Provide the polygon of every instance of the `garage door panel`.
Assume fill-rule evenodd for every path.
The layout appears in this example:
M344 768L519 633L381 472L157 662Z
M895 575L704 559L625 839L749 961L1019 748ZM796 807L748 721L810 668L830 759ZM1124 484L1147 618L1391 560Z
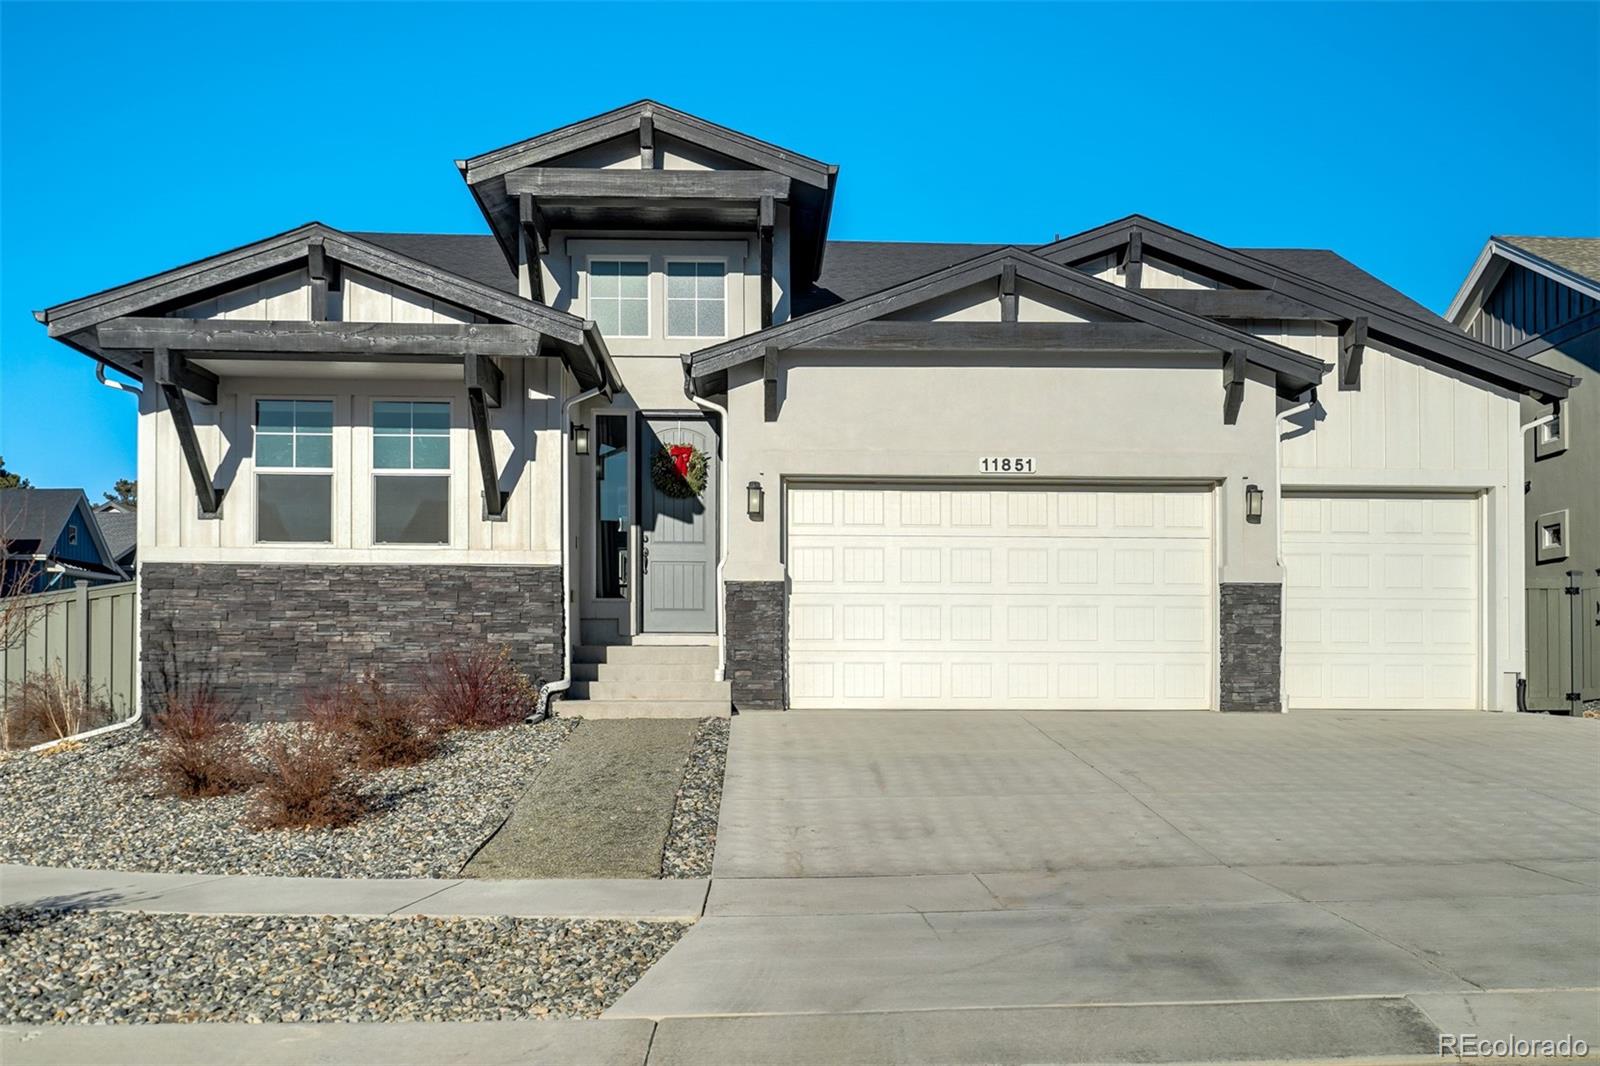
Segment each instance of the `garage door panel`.
M796 706L873 707L1210 707L1213 683L1214 586L1209 493L1043 490L803 488L790 490L789 525L791 702Z
M1478 705L1478 650L1481 617L1477 503L1472 497L1290 497L1284 500L1284 555L1286 567L1285 681L1289 707L1474 707Z

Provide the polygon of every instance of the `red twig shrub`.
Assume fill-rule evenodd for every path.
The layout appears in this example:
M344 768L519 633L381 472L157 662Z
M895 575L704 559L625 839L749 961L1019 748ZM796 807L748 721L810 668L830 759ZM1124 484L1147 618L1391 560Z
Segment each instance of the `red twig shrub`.
M481 649L462 654L447 652L432 660L423 681L423 702L429 716L443 729L491 730L520 722L536 710L537 692L532 682L511 660L509 650L502 648L497 651Z
M320 829L346 826L358 820L368 807L352 776L348 750L338 737L304 723L275 730L260 745L268 768L245 822L254 829Z
M430 758L439 750L440 742L416 699L396 693L374 673L367 673L360 682L343 684L326 693L309 697L306 702L308 717L313 726L345 746L358 767L368 771L420 763Z
M220 699L210 687L200 686L184 692L168 693L151 719L156 746L150 767L160 781L164 794L181 798L213 797L247 790L260 779L260 771L249 758L242 726L228 721Z

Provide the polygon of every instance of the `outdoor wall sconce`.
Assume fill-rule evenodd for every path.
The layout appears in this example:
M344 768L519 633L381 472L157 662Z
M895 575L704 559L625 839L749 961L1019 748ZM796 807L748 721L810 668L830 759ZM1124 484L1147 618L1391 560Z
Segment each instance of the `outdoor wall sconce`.
M572 433L575 453L580 456L587 456L590 452L590 428L584 425L572 424Z
M762 518L764 505L764 491L759 481L750 481L747 486L747 513L750 518L758 520Z
M1257 485L1251 484L1246 486L1246 518L1248 522L1259 523L1262 518L1264 503L1264 491Z

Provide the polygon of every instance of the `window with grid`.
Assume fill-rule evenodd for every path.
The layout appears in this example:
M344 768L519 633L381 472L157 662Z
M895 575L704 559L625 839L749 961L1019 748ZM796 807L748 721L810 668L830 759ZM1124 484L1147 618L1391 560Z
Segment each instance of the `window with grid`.
M649 335L648 262L632 260L591 260L589 266L589 316L599 327L603 335L610 337L645 337Z
M378 401L373 404L374 542L381 544L445 544L449 542L450 405L446 402Z
M667 335L671 337L723 337L726 332L726 304L725 263L721 261L669 261L666 265L666 289Z
M256 485L256 540L265 543L329 543L332 539L332 439L333 405L331 400L258 400L256 406L254 457Z

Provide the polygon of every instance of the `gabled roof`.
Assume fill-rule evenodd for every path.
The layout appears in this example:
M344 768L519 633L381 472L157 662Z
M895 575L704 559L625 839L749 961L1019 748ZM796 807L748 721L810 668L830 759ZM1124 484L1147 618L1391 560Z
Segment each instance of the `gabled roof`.
M1600 238L1568 238L1491 236L1453 300L1447 313L1451 321L1461 325L1468 324L1494 290L1509 265L1516 264L1540 274L1583 295L1600 301Z
M129 283L34 312L37 320L48 327L49 335L142 380L142 368L123 351L101 348L95 335L97 327L122 316L158 314L198 302L213 294L237 288L255 279L277 275L296 269L308 260L314 245L328 258L464 308L489 319L535 330L565 357L579 379L616 380L604 342L593 323L413 257L390 247L315 221L274 236Z
M138 517L135 511L109 511L97 508L94 513L112 560L119 565L137 548L137 533Z
M54 548L64 528L75 512L81 513L83 523L96 543L97 551L107 573L121 576L116 559L81 489L15 489L0 490L0 548L13 555L49 554Z
M578 151L638 131L647 120L653 130L709 150L751 169L766 170L795 182L790 202L793 239L793 269L800 285L815 279L821 265L839 167L708 121L650 99L643 99L555 130L458 161L457 165L510 264L517 260L515 231L517 208L505 192L504 179L514 171L549 164Z
M1325 311L1330 321L1369 318L1371 334L1408 351L1448 364L1470 375L1521 392L1548 398L1560 398L1578 383L1574 377L1511 355L1474 339L1443 320L1407 313L1387 302L1322 281L1245 252L1219 245L1143 216L1134 215L1039 248L1039 255L1067 264L1087 261L1125 246L1134 231L1140 232L1144 247L1179 265L1193 267L1243 287L1267 289Z
M706 381L736 365L762 357L767 349L804 347L850 327L876 320L1014 270L1017 278L1119 316L1158 327L1175 336L1224 352L1243 350L1250 361L1276 372L1290 391L1299 391L1320 381L1327 368L1319 359L1216 322L1168 306L1151 297L1105 282L1022 249L1009 245L924 276L787 323L693 353L688 360L688 372L697 383Z

